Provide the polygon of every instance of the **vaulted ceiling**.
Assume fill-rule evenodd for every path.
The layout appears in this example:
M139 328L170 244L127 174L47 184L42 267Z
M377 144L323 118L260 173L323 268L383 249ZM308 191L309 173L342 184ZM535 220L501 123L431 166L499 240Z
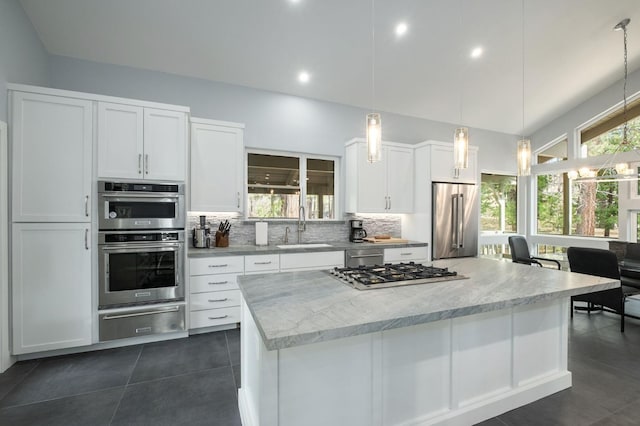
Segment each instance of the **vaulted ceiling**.
M623 74L623 33L611 30L621 19L629 17L629 71L640 68L640 0L626 0L246 0L20 0L48 52L52 54L177 74L429 119L516 134L522 133L524 111L525 133L530 133L620 79ZM311 74L308 84L301 84L297 78L302 69ZM408 30L401 38L396 35L395 26L404 21ZM481 45L484 54L473 60L471 50ZM375 18L372 26L372 5Z

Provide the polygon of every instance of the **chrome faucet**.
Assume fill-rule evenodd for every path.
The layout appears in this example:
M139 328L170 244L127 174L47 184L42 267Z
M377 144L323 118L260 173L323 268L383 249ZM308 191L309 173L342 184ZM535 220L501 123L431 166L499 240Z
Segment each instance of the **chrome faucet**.
M305 207L301 204L299 209L299 213L297 229L297 243L300 244L301 242L301 233L305 231L306 229L306 218Z
M285 230L285 232L283 240L284 244L288 244L289 240L288 239L288 235L290 230L289 227L286 227Z

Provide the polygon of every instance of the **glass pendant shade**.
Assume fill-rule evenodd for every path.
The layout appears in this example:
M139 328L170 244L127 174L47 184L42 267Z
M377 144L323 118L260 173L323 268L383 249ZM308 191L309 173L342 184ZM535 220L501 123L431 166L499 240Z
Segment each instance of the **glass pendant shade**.
M459 169L466 169L468 166L468 130L466 127L462 127L455 130L454 139L454 168Z
M517 156L518 176L529 176L531 172L531 149L530 140L526 139L518 140L517 151Z
M371 113L366 115L366 131L367 153L367 158L369 162L376 162L381 160L382 141L381 138L381 118L379 113Z

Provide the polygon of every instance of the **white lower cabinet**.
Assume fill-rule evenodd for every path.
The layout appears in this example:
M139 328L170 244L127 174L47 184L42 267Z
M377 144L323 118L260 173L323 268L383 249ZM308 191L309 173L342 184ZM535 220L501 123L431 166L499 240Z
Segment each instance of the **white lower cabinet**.
M13 354L22 354L88 345L92 344L91 275L91 232L89 223L19 223L12 226L12 295L13 317Z
M280 254L266 254L264 255L251 255L245 257L245 274L269 273L270 272L279 272L280 268Z
M299 271L325 269L330 269L336 267L344 267L345 253L344 251L333 251L329 252L303 253L296 253L280 254L280 269L282 272L289 271Z
M190 329L228 325L240 322L240 291L237 284L237 276L243 274L244 268L244 256L225 256L223 257L196 258L190 259L190 301L189 305L190 315Z

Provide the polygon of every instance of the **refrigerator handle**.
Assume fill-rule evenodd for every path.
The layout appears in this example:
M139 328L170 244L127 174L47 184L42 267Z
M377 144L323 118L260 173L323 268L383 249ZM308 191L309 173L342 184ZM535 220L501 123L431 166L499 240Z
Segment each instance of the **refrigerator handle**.
M464 248L464 229L465 207L465 203L464 194L459 194L459 203L458 201L459 209L459 213L458 218L459 222L459 227L458 238L459 236L458 244L458 248Z
M459 220L458 213L459 215L458 200L458 194L452 195L451 214L453 238L452 239L452 248L458 248L459 238Z

